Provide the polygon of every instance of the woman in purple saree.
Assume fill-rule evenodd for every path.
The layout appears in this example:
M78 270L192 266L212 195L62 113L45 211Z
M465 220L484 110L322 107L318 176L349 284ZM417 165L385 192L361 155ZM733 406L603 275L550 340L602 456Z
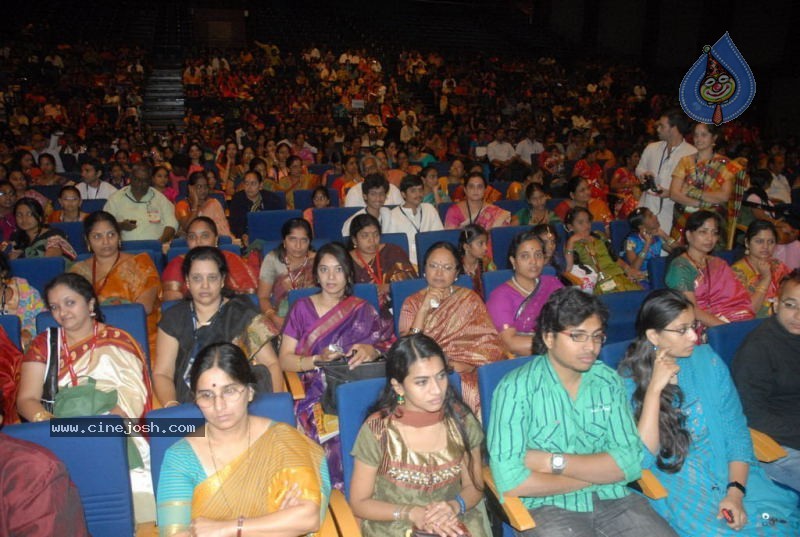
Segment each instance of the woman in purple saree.
M343 477L338 434L338 423L335 417L323 413L321 402L326 386L323 373L315 364L345 357L351 366L376 360L395 340L390 326L380 322L379 314L370 303L352 295L354 272L352 258L340 243L331 243L322 247L315 257L313 271L322 292L299 300L292 306L286 318L280 349L280 362L284 371L298 372L305 389L305 398L295 402L295 412L300 425L307 435L324 446L333 485L341 489Z

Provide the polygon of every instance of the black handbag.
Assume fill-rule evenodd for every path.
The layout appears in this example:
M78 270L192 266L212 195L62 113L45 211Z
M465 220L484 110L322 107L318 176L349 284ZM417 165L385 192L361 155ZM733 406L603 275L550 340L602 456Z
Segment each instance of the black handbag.
M343 358L326 362L320 361L314 363L324 372L326 387L322 400L322 407L324 412L328 414L337 415L337 410L335 396L337 387L345 383L361 380L376 378L384 378L386 374L385 365L385 361L382 357L375 361L362 363L353 369L350 369L348 361Z

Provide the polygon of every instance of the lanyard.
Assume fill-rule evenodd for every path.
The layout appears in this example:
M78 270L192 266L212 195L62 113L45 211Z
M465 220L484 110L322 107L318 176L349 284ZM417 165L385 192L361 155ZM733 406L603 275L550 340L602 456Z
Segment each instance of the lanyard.
M466 201L466 206L468 213L469 223L472 224L478 219L481 213L484 208L484 204L482 200L481 204L481 208L480 209L473 219L471 211L469 204L469 201Z
M422 225L422 207L420 206L418 207L419 211L419 225L415 224L411 217L407 214L402 206L399 206L400 210L402 213L409 221L416 231L419 233Z
M363 258L358 250L354 250L356 256L361 263L364 266L373 282L379 285L379 284L383 283L383 276L381 264L379 255L380 251L376 253L374 260L375 261L376 269L373 271L372 267Z

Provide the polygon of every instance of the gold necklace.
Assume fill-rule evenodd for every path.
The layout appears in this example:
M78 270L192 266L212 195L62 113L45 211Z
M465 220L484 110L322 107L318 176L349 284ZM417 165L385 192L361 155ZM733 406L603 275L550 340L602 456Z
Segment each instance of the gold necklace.
M211 443L210 436L207 434L206 436L215 476L219 485L219 488L222 493L223 499L226 505L229 509L231 513L235 513L225 493L223 484L220 477ZM247 455L247 466L249 471L250 461L250 450L251 446L250 425L250 419L248 414L247 421L247 436L248 440Z

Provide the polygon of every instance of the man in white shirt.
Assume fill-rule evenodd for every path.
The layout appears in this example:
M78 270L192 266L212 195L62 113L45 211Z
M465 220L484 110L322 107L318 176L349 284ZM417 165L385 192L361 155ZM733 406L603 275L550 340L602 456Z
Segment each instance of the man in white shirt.
M487 147L487 157L494 171L496 177L510 166L517 157L513 145L506 140L506 136L505 129L501 127L495 131L495 138Z
M365 205L363 186L363 181L351 187L346 194L344 206L348 207L364 207ZM376 156L370 154L363 157L359 165L362 178L372 174L381 174L380 164ZM388 191L385 201L388 205L399 205L403 203L403 198L398 188L394 184L389 184Z
M132 166L131 184L114 193L105 204L104 210L114 215L120 225L123 241L132 240L159 240L163 243L169 242L174 236L178 226L173 204L162 194L151 187L151 170L146 164L137 163Z
M424 188L422 179L415 175L407 175L401 180L400 190L405 202L391 210L391 218L388 228L383 230L388 233L405 233L407 237L409 246L409 259L414 265L418 265L415 237L418 232L443 230L443 226L437 210L434 206L428 203L422 203Z
M531 155L538 155L544 151L544 147L540 142L536 140L536 131L534 127L529 127L525 138L518 143L515 149L516 156L528 166L531 166Z
M785 168L785 159L783 155L777 154L770 155L767 162L767 166L772 176L772 181L770 186L767 190L768 197L775 202L786 203L791 203L791 186L788 180L782 173Z
M648 177L653 179L656 190L646 190L642 195L639 201L639 206L649 208L658 217L661 228L669 235L673 220L674 202L669 197L669 192L672 179L672 174L680 159L697 152L696 148L685 141L684 136L690 129L689 119L680 109L671 109L663 113L656 125L659 141L651 143L644 149L639 163L635 171L637 177L642 180Z
M81 175L82 181L76 185L82 200L88 200L107 199L114 193L118 190L109 183L101 180L102 172L102 166L97 160L88 160L81 165Z
M387 232L391 227L391 213L390 209L384 206L389 188L389 183L383 175L375 173L366 176L365 180L356 186L363 187L363 191L366 192L363 196L365 208L358 211L345 221L341 231L343 237L350 235L350 224L355 217L361 214L368 213L375 217L380 223L382 232Z
M54 134L48 139L44 134L36 133L31 137L32 155L37 163L40 155L44 153L50 154L54 157L56 165L55 169L56 173L64 173L65 171L60 154L59 145L60 134Z

